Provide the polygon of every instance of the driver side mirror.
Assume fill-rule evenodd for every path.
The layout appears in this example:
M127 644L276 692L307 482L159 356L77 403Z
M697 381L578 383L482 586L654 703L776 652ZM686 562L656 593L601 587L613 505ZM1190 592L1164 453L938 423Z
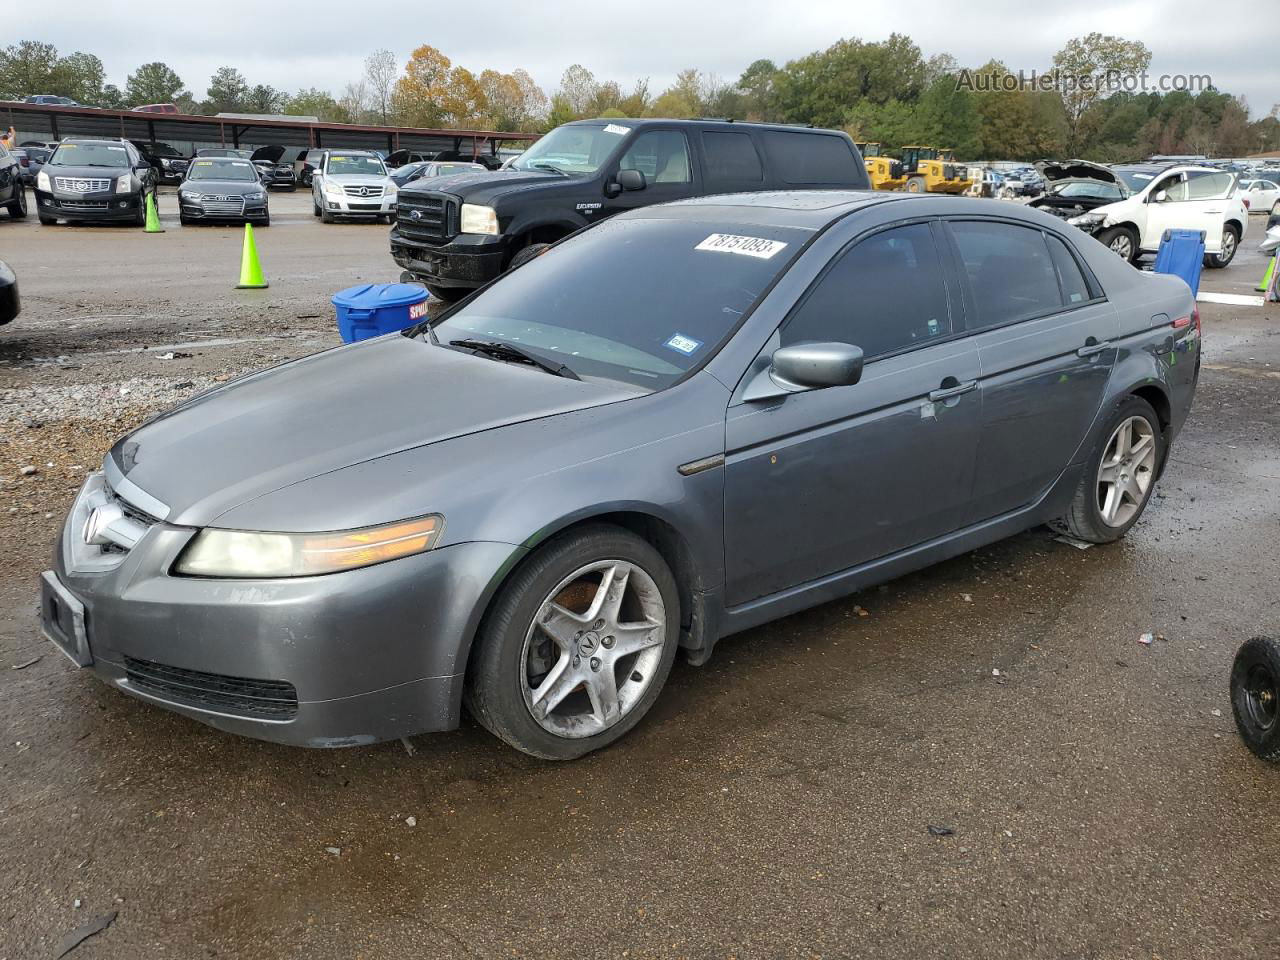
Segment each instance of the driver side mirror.
M1169 198L1166 190L1158 190L1153 196L1152 200L1156 203L1160 203L1167 202Z
M858 383L863 372L864 354L860 347L851 344L835 342L819 342L798 344L780 348L773 352L769 368L759 373L742 395L744 401L771 399L793 393L836 386L848 386Z
M642 171L630 169L623 169L618 171L614 179L608 186L608 196L616 196L625 191L638 191L646 188L646 178Z

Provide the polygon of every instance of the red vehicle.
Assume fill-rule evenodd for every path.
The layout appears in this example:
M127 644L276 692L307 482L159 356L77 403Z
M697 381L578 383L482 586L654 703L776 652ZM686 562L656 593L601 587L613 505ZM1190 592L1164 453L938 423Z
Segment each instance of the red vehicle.
M136 106L132 108L132 112L139 112L169 114L176 114L181 113L175 104L169 103L153 104Z

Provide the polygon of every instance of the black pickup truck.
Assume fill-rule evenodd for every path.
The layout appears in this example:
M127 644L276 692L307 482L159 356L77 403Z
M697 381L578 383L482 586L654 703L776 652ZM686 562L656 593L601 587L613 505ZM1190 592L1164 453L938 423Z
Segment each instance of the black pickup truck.
M425 284L433 296L446 300L456 299L578 229L623 211L667 201L714 194L799 189L871 189L863 162L851 138L838 131L791 126L705 120L601 119L572 122L553 129L503 170L434 179L422 186L411 182L399 191L397 224L390 234L392 256L405 272Z

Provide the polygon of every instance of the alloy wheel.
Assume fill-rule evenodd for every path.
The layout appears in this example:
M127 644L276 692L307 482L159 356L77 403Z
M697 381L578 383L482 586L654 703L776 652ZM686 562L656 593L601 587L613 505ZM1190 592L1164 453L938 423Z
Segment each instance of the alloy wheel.
M521 655L520 683L525 705L538 725L556 736L573 739L593 736L617 724L639 703L658 671L666 641L666 607L657 584L643 568L629 561L608 558L585 565L562 580L541 604L525 637Z
M1221 250L1219 258L1224 264L1232 259L1234 255L1237 243L1237 239L1233 231L1227 229L1223 234Z
M1133 252L1133 245L1130 237L1123 233L1116 236L1111 242L1110 249L1125 260L1131 259Z
M1097 477L1097 505L1102 521L1109 527L1122 527L1135 517L1145 503L1154 482L1156 462L1156 444L1153 425L1143 416L1132 416L1120 423L1111 436L1104 450Z
M17 192L17 205L21 216L25 216L27 212L27 203L25 193L25 187L19 185Z

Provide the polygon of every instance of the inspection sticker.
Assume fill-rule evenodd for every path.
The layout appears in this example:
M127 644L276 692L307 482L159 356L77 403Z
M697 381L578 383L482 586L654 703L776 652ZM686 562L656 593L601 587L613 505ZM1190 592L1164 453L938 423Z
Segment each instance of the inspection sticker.
M613 124L608 124L603 128L605 133L617 135L625 135L631 132L629 128L621 125Z
M680 333L675 333L664 345L685 355L691 355L695 352L703 345L701 341L687 336Z
M786 242L746 236L719 234L712 234L695 246L695 250L725 252L765 259L770 259L787 246Z

